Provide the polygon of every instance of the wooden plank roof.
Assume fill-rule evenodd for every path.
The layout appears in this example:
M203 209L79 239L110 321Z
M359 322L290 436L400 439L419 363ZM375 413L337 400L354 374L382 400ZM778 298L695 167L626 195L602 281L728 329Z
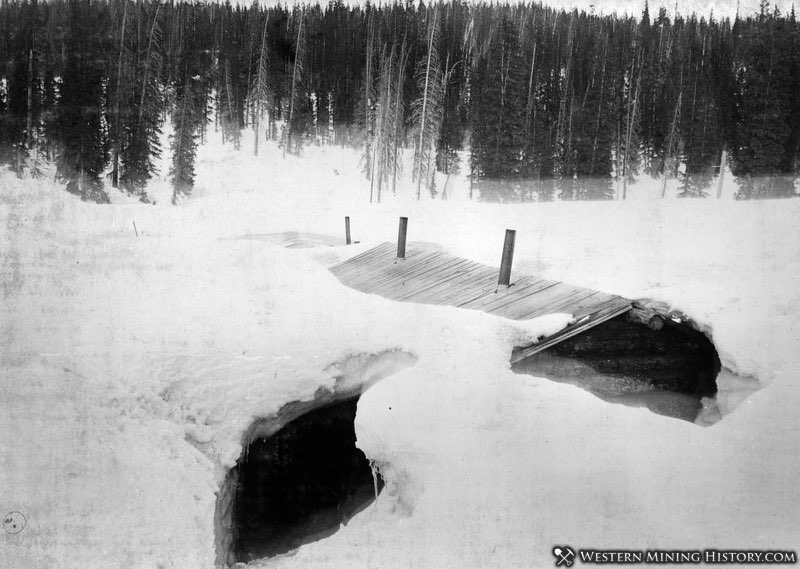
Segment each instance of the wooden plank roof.
M344 284L362 292L376 294L392 300L458 307L479 310L517 320L526 320L553 313L572 313L575 323L533 345L516 349L511 357L514 363L630 310L632 302L622 297L554 281L528 276L516 276L510 287L497 287L498 270L445 252L418 247L407 247L405 259L397 259L395 244L384 243L330 268L331 272Z

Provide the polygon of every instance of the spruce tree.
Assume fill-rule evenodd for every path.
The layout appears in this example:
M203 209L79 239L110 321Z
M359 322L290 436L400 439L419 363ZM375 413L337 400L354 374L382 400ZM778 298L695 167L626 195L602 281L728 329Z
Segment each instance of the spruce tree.
M308 95L306 90L307 24L305 20L305 7L295 8L292 19L291 35L293 44L292 59L290 63L290 70L287 74L287 84L286 88L287 98L284 102L284 123L281 141L284 152L289 151L299 155L301 150L304 136L307 130L310 112Z
M108 145L103 126L103 55L109 52L102 26L108 23L97 18L90 12L91 6L71 0L69 7L69 29L66 41L66 60L56 112L53 132L57 147L57 175L66 185L67 190L79 196L84 200L104 203L109 201L103 185L101 176L108 161Z
M439 54L440 21L439 6L429 10L426 32L424 38L424 55L418 60L415 75L419 95L412 105L412 118L415 132L414 167L413 175L417 183L417 199L420 199L422 186L426 188L431 195L435 195L436 150L441 132L443 113L443 101L446 84L446 73L442 70Z
M474 170L481 180L520 179L524 171L524 153L526 145L524 124L527 96L526 69L519 47L515 28L508 19L503 19L486 56L481 59L476 70L475 99L472 118L472 138ZM518 187L504 187L505 196L499 199L507 200L517 193Z
M177 203L181 198L189 195L194 185L196 152L200 131L206 119L205 110L208 104L211 63L207 51L194 48L200 43L199 38L204 31L199 25L195 12L184 13L183 23L185 38L175 75L174 92L174 105L172 116L174 134L171 138L172 162L170 173L173 189L172 203Z
M157 4L149 10L140 8L137 13L137 28L138 32L132 42L133 60L131 79L131 85L126 102L126 112L123 119L123 141L120 155L122 170L120 177L120 186L128 193L139 197L142 201L146 201L146 185L155 173L155 161L160 155L161 118L164 101L159 76L159 71L163 64L163 37L161 25L161 5Z
M769 3L762 1L760 14L757 19L744 25L742 30L741 49L737 66L739 73L737 79L737 104L739 111L737 127L737 146L734 150L734 175L738 176L739 190L736 198L779 197L793 195L795 191L789 177L790 169L786 154L792 135L791 123L793 99L792 64L797 55L789 52L792 44L785 39L788 35L782 19L769 11Z

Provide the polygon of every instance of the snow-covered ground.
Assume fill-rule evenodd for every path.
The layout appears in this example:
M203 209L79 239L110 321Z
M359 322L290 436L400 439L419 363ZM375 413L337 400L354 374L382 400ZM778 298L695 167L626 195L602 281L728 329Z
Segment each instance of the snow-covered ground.
M312 399L320 387L332 388L353 355L411 353L417 361L373 385L360 399L356 425L359 447L379 466L388 486L375 503L331 537L262 564L269 567L550 567L554 544L614 549L755 548L800 549L800 420L800 290L800 201L761 201L644 199L601 203L485 204L464 200L463 183L449 201L408 199L411 188L372 206L354 154L339 148L309 147L302 158L286 156L271 144L257 158L214 146L201 148L196 194L178 207L170 207L164 180L152 184L158 205L142 205L115 195L112 206L85 205L48 180L20 180L0 171L0 283L0 513L22 511L28 525L18 533L0 532L0 558L8 568L213 567L215 558L214 516L216 493L241 452L243 435L256 419L272 416L287 402ZM497 266L505 227L518 230L515 269L631 297L661 300L686 313L712 336L727 369L758 382L759 390L740 403L735 379L721 380L723 419L709 428L602 401L575 387L510 372L510 349L566 325L568 314L522 323L453 308L396 303L345 288L327 271L327 266L380 242L395 240L398 215L409 216L409 240L433 243L456 254ZM344 236L344 215L349 215L358 245L288 250L257 236L288 231ZM390 357L381 375L395 371Z

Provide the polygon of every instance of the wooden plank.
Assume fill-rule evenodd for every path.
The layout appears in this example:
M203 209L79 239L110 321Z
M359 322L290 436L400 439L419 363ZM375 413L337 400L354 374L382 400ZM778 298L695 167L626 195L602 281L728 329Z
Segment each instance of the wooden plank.
M416 247L407 249L406 260L396 260L394 243L383 243L335 266L331 270L343 283L364 292L375 293L394 300L452 306L483 311L513 319L524 320L551 313L566 312L574 315L576 321L568 327L534 345L515 350L511 362L515 362L593 327L630 309L631 301L617 296L542 278L521 276L511 287L497 287L497 269L438 251L430 251Z
M393 288L385 290L383 294L388 298L400 301L407 301L421 303L421 295L428 290L435 287L440 283L447 280L449 276L438 276L437 271L427 273L424 278L400 282ZM443 271L448 271L448 275L452 274L452 271L459 271L458 267L452 267Z
M463 282L460 278L448 283L448 287L442 291L449 303L456 307L475 298L482 297L486 294L493 294L497 289L496 281L497 274L496 270L478 264L470 267L469 272L463 277L469 281Z
M415 282L404 283L404 290L398 295L396 294L392 297L398 300L412 300L420 303L422 294L454 280L463 275L469 274L470 262L461 258L459 261L439 268L434 272L430 273L423 279L419 279Z
M533 295L541 293L546 289L558 284L556 281L551 281L542 279L538 281L522 283L520 287L498 288L493 296L477 299L461 305L462 307L488 311L501 308L508 304L521 302Z
M367 282L372 279L376 278L376 274L380 272L376 265L364 264L363 266L359 265L355 265L346 269L347 273L336 275L343 283L360 291L363 283Z
M401 279L388 284L381 292L385 297L400 300L404 297L410 296L411 300L417 302L417 299L410 293L430 285L435 281L438 275L442 272L450 270L452 266L459 264L459 261L450 260L443 264L426 268L424 271L413 276L405 276Z
M377 257L389 250L393 249L392 244L386 242L343 261L329 268L330 272L337 276L344 275L357 271L359 272L367 268L367 261Z
M489 294L493 294L496 289L496 271L483 267L478 267L473 269L466 275L462 278L459 278L447 283L439 292L439 297L429 301L433 304L458 306L473 299L481 298Z
M424 298L434 295L438 298L452 290L458 291L463 289L465 285L470 283L480 277L482 266L470 261L465 262L452 265L435 278L428 280L424 287L420 288L417 292L418 296L414 298Z
M367 290L359 287L372 287L379 286L385 281L389 281L398 275L408 271L412 268L424 263L429 262L431 255L415 256L412 251L408 251L409 258L403 260L392 257L384 257L370 263L371 275L367 278L363 278L352 284L365 292Z
M374 284L389 278L392 274L406 270L410 266L414 266L433 254L429 253L423 257L423 252L417 249L408 250L406 260L398 260L394 255L394 247L389 243L389 249L382 251L382 254L359 262L359 268L362 269L358 274L348 277L346 284L361 291L369 283Z
M365 260L378 255L392 246L389 242L384 242L376 246L344 260L328 269L335 274L337 271L352 268Z
M549 310L549 307L557 305L567 299L571 298L575 295L582 293L585 289L581 289L562 283L557 282L534 293L520 298L513 303L507 305L499 309L490 312L508 318L522 320L528 314L536 310Z
M602 304L605 299L599 298L593 302L591 300L598 292L586 289L579 289L566 296L559 298L535 308L529 312L513 312L514 319L527 320L549 314L565 312L569 312L568 307L579 304L581 302L587 302L591 305L595 305Z
M619 297L607 305L607 307L595 313L585 320L581 322L580 320L574 324L553 335L548 337L537 343L527 347L516 350L512 353L511 361L512 365L532 355L548 348L566 339L570 338L604 322L627 312L631 307L630 301Z
M364 287L360 289L364 292L373 292L377 290L387 290L398 283L404 280L411 280L417 278L421 275L442 263L442 254L438 252L428 253L421 255L414 255L414 251L407 251L407 256L405 260L398 260L390 265L384 267L379 271L374 280L370 280ZM452 257L443 261L445 262L452 261Z
M584 299L578 301L567 306L562 307L561 311L573 314L577 320L597 311L600 308L621 297L600 292L595 293Z

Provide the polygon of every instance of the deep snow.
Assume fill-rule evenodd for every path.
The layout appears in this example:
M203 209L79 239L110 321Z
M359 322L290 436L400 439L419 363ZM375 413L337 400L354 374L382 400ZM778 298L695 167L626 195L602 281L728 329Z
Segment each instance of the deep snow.
M3 299L0 309L0 512L24 512L29 525L20 534L0 534L0 556L7 567L212 567L215 554L215 493L242 450L242 437L257 419L272 416L287 402L312 399L320 387L333 388L348 357L397 350L415 355L417 363L377 383L360 398L356 425L359 447L379 466L388 486L375 503L331 537L263 564L272 567L550 567L554 544L628 549L697 547L798 549L800 446L797 415L800 398L800 301L795 277L800 273L800 201L634 200L624 202L493 205L460 200L415 202L400 196L369 206L354 154L340 149L311 147L298 159L268 144L259 158L210 146L201 149L197 193L179 207L167 206L165 187L154 183L155 207L115 197L115 206L84 205L47 180L21 180L0 172L0 247ZM436 244L454 253L497 266L505 227L518 229L515 269L631 297L661 300L689 315L713 337L724 365L762 387L742 402L737 378L721 379L723 419L707 429L633 408L608 404L573 386L513 374L508 368L511 348L567 324L568 314L523 324L454 308L395 303L344 288L325 267L396 235L397 216L409 216L409 240ZM358 245L288 250L262 239L240 237L291 231L343 236L343 216L349 215Z

